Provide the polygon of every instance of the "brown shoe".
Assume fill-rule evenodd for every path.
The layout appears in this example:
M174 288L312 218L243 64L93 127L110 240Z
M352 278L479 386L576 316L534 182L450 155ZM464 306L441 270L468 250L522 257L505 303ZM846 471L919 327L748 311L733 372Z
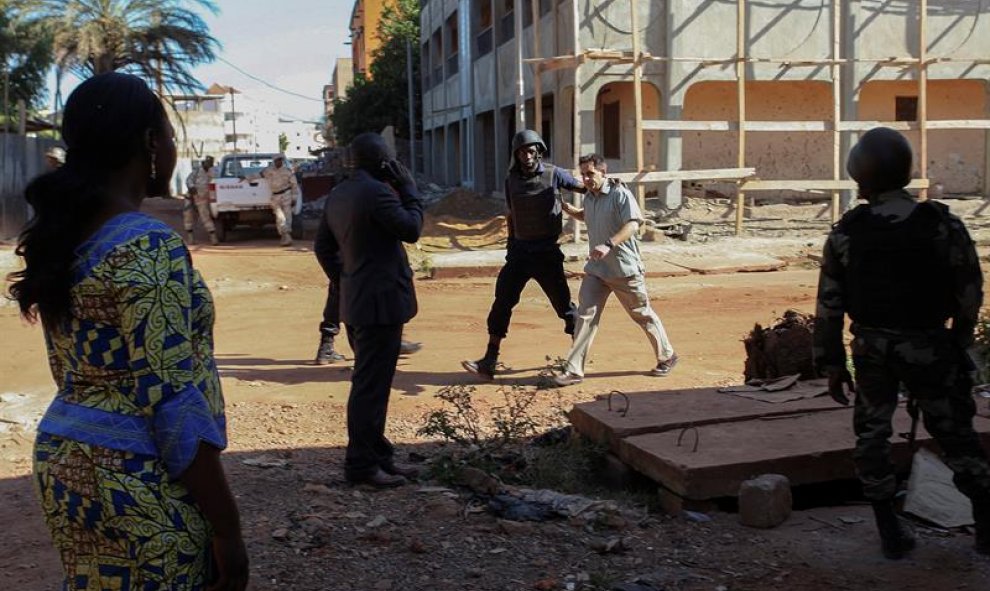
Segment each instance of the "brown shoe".
M347 478L348 482L354 485L369 485L376 488L393 488L407 484L408 480L403 476L390 474L380 468L378 468L375 472L367 476L359 478Z
M415 466L393 462L381 465L381 470L390 475L400 476L410 480L416 480L419 476L421 472L420 468Z

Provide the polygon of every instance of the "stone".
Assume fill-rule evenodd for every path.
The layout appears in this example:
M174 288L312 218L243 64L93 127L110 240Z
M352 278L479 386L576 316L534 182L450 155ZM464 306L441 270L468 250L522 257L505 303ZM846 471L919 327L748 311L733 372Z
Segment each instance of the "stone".
M522 522L499 519L497 521L498 531L507 535L528 535L534 532L535 528L532 522Z
M792 508L792 498L790 482L786 476L775 474L766 474L742 483L739 490L739 514L741 523L747 526L759 528L773 528L783 523L790 516Z
M433 519L439 520L450 519L458 517L462 514L463 509L460 503L450 498L444 497L430 500L423 505L423 511Z
M501 488L500 482L494 477L479 469L472 467L464 467L460 474L460 483L477 493L491 495L497 494Z

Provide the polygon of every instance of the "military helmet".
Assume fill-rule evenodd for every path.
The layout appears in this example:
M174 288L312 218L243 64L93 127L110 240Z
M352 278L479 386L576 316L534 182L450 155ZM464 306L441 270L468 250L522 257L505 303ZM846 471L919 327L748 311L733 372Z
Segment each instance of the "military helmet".
M852 178L857 182L861 189L873 194L903 188L909 184L911 178L912 152L909 142L902 134L890 128L881 127L872 129L864 134L850 152L847 163L847 170Z
M46 156L51 158L60 163L64 164L66 159L66 153L63 147L55 146L48 149L45 154Z
M513 156L522 147L535 144L539 149L541 154L545 154L547 152L547 148L542 138L536 131L527 129L517 132L513 138L512 145L512 152Z

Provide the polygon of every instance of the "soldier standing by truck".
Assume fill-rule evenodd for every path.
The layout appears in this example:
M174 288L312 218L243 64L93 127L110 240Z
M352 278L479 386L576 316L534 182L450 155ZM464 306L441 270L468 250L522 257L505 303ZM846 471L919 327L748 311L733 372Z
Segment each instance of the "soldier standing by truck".
M261 176L268 182L271 193L271 205L282 246L291 246L293 242L291 232L293 209L296 195L299 191L298 182L292 170L286 165L284 156L280 154L273 159L273 163L261 172Z
M183 216L184 226L189 244L194 244L194 221L198 214L200 222L209 234L211 244L215 245L219 243L216 233L210 206L210 184L213 179L213 172L214 160L212 156L205 156L200 166L196 166L186 179L186 184L188 192L186 201L183 208Z

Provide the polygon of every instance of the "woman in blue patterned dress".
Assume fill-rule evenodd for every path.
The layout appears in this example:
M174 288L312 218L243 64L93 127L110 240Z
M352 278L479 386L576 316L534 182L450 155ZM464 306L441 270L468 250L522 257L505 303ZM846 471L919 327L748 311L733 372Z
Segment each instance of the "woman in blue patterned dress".
M68 147L66 165L31 182L25 194L36 214L20 237L18 252L25 260L25 270L15 274L11 292L26 319L41 321L58 393L39 425L35 448L35 476L46 522L65 569L64 590L242 590L247 586L248 564L236 505L227 485L218 454L226 445L224 405L212 350L213 305L210 293L191 263L185 244L167 225L137 211L146 194L165 195L177 157L172 130L160 101L138 77L111 72L84 81L66 101L62 134Z

